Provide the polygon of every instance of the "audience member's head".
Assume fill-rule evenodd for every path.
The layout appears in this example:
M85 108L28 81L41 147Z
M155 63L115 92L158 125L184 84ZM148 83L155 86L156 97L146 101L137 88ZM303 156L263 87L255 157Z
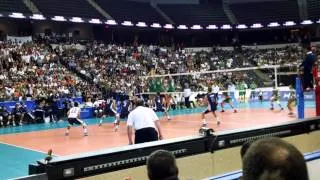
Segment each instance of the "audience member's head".
M178 180L178 169L174 155L171 152L163 150L160 150L153 152L149 157L147 161L147 166L148 176L150 180Z
M308 180L308 174L306 164L303 155L292 145L284 141L279 138L268 138L264 139L258 140L250 144L246 152L244 152L243 163L243 180Z

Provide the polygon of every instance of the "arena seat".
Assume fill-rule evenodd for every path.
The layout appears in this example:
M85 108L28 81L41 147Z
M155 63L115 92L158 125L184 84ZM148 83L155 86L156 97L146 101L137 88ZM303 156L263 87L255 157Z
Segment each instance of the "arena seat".
M32 0L39 9L44 15L53 16L61 16L72 17L93 18L105 18L100 14L89 4L84 0L45 0L47 1L39 0Z
M239 23L264 23L275 22L295 21L300 20L297 1L291 1L287 0L285 1L263 2L259 2L240 4L230 4L230 8L234 13Z
M117 20L120 21L127 21L140 22L153 23L153 22L162 24L167 22L151 7L152 6L148 3L132 2L125 0L96 0L97 3L104 9L113 17Z
M309 0L307 1L308 5L308 17L311 19L318 20L320 17L320 1L318 0Z
M21 1L13 0L1 0L0 5L0 12L18 12L22 13L31 14L31 13L28 9L24 4L22 1L22 0Z
M163 10L170 18L172 18L175 23L191 25L198 24L204 25L215 24L220 24L229 23L229 21L222 8L222 4L210 5L206 5L198 4L200 5L192 4L178 4L180 5L174 4L162 4L164 5L159 5L159 8Z

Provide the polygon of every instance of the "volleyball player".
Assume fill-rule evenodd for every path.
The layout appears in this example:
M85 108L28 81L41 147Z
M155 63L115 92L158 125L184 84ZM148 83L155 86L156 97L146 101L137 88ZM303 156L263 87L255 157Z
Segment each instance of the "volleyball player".
M67 126L67 130L65 134L67 136L69 135L69 131L70 131L72 125L77 124L81 124L83 128L84 132L84 136L88 136L87 127L86 123L80 120L80 115L81 109L77 106L79 106L78 102L74 102L74 107L71 108L67 113L67 114L69 125Z
M115 115L116 114L112 111L112 107L113 101L112 97L108 96L106 102L105 100L104 110L103 108L104 112L104 117L110 117ZM99 124L99 126L101 126L104 118L101 118Z
M215 112L216 112L217 108L217 103L218 105L216 97L214 93L212 93L212 87L208 87L208 92L206 96L205 96L203 101L205 102L203 103L208 105L208 107L202 114L203 125L201 126L205 127L207 126L206 119L205 120L205 115L211 112L216 119L217 123L217 125L220 125L220 122L218 117Z
M271 106L270 110L274 110L274 102L276 102L282 111L284 109L281 105L280 100L280 96L279 91L275 86L272 93L271 102Z
M129 114L132 108L132 104L129 98L127 98L121 102L121 106L122 106L120 114L120 119L125 120L127 120Z
M290 116L294 115L294 108L296 105L296 95L295 91L291 85L290 88L290 93L287 105L289 112L288 116L289 115Z
M95 115L97 119L100 119L99 124L100 127L102 124L103 118L105 115L105 110L104 112L105 106L106 105L104 100L99 100L95 102L94 105L95 110L94 111Z
M229 104L230 106L234 111L234 113L237 113L237 111L234 107L232 102L232 98L230 97L228 92L223 92L224 99L221 103L221 108L222 108L221 112L225 112L224 108L224 104Z
M160 92L157 92L157 94L155 98L154 111L157 112L163 112L169 121L170 120L171 120L170 116L168 114L167 108L165 107L165 103L163 98L161 97Z
M115 131L118 131L120 127L120 116L122 109L122 104L120 100L113 100L113 105L112 103L111 109L114 113L115 114L115 118L114 125Z

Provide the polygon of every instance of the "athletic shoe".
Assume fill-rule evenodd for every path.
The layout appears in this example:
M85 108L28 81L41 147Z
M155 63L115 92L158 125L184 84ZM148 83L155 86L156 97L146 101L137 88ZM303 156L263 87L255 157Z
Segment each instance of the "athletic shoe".
M234 113L237 113L237 110L234 110Z
M70 134L67 132L66 131L65 136L68 136Z
M116 133L119 129L119 125L116 125L115 127L115 131Z
M281 111L285 109L283 108L281 108Z
M84 136L88 136L88 135L87 131L85 134L84 132Z
M291 116L295 114L293 112L289 112L288 115Z
M201 127L207 127L207 124L205 123L201 125L203 126Z
M274 110L274 108L270 108L270 110Z
M217 122L218 127L221 123L220 121L217 121Z
M24 125L22 124L24 123L19 123L20 126Z
M221 110L221 112L225 112L225 110Z

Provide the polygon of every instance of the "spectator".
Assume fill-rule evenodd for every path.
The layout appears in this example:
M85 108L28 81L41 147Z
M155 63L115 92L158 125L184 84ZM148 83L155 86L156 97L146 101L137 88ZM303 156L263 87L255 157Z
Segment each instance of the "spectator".
M178 174L179 172L174 155L170 152L165 150L160 150L153 152L149 157L147 161L147 169L149 180L178 180Z
M267 138L258 140L247 146L244 148L248 148L247 150L243 150L242 154L244 154L243 159L243 180L309 180L308 176L307 167L303 155L292 145L284 141L279 138Z

